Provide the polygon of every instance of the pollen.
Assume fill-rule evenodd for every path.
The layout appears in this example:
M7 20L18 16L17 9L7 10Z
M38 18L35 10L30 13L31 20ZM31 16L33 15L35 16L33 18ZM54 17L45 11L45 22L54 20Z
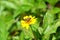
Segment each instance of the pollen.
M21 26L26 29L29 29L30 25L31 25L36 23L36 19L35 16L29 15L30 16L24 16L22 21L21 19Z

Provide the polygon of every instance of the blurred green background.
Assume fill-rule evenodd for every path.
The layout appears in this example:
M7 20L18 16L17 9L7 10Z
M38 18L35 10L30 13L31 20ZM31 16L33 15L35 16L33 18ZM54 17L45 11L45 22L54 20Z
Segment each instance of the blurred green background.
M60 0L0 0L0 40L60 40ZM31 15L36 17L37 19L37 23L33 25L30 26L29 30L23 29L20 23L21 19L22 21L23 16L27 16L25 15Z

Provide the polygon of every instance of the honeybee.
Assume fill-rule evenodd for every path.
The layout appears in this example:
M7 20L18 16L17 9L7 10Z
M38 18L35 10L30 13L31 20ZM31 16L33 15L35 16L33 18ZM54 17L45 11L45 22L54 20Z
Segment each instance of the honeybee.
M29 22L31 18L26 18L28 19L24 19L24 21Z

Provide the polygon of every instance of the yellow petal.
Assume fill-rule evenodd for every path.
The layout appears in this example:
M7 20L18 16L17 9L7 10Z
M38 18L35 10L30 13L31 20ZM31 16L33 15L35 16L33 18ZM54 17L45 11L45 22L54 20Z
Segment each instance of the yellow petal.
M29 14L29 18L32 18L31 14L30 16Z
M29 16L25 16L24 18L23 16L23 19L27 19L28 17Z

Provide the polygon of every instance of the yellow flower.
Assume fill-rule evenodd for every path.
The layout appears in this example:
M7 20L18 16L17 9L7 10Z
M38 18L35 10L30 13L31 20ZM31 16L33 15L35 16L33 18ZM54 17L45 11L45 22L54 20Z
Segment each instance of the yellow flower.
M24 28L28 29L31 24L35 24L36 20L35 15L34 17L30 15L28 16L24 16L22 21L21 19L21 26Z

